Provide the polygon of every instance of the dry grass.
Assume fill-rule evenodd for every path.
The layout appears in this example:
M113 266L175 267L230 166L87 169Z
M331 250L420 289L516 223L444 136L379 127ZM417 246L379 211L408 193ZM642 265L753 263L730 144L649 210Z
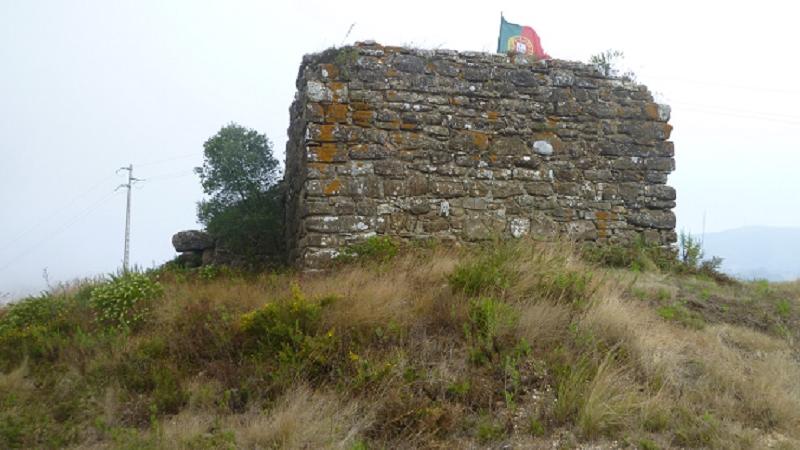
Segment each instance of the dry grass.
M521 310L517 330L517 335L535 347L544 349L553 348L565 339L568 333L568 328L572 318L572 312L567 305L555 304L545 301L540 301L526 306Z
M638 371L640 378L663 383L667 395L660 397L661 409L672 410L682 409L698 416L708 414L720 421L715 432L721 442L724 436L749 427L776 429L795 439L800 437L800 365L792 356L785 342L744 328L728 325L711 326L701 331L688 329L659 320L651 310L641 305L611 297L599 302L583 316L582 324L595 333L597 337L626 350L631 355L629 369Z
M449 293L450 288L444 279L457 263L455 251L450 249L439 249L431 255L403 255L388 269L364 267L360 266L350 267L322 276L306 278L303 283L303 291L312 297L334 295L338 299L327 309L324 319L326 329L371 326L408 326L417 322L419 318L435 310L437 301L445 293Z
M4 393L7 394L17 392L31 388L32 386L28 379L29 369L28 361L26 358L17 368L5 374L0 373L0 393Z
M313 448L325 449L346 448L354 443L372 420L372 413L355 401L343 401L333 394L318 391L305 386L299 386L286 393L268 414L251 413L238 418L233 428L236 435L236 443L246 448L281 448L290 449Z

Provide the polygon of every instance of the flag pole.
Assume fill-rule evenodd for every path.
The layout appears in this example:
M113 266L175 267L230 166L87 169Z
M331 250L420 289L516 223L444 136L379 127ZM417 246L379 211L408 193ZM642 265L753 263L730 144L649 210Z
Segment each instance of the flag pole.
M501 16L500 31L498 35L497 53L501 53L501 40L504 18L502 10L501 11Z

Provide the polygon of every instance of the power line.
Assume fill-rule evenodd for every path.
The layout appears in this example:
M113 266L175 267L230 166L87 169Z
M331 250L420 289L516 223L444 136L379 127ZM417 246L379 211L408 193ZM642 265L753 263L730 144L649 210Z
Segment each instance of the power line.
M145 178L144 181L159 181L183 177L196 174L193 170L189 171L184 170L180 171L156 175Z
M51 222L53 218L58 216L70 209L77 201L95 190L107 181L114 177L114 175L110 175L103 178L96 183L61 206L56 212L42 216L38 220L34 221L34 225L22 230L22 231L13 236L7 243L0 248L0 252L5 250L18 241L46 223Z
M141 163L137 163L137 167L144 167L148 166L161 164L167 162L175 161L176 160L187 159L191 157L196 157L198 156L197 152L180 155L164 159L149 162Z
M695 80L677 77L673 77L658 75L644 76L644 78L648 78L668 80L684 83L702 85L716 88L738 90L746 90L787 94L800 95L800 91L759 86L739 85L723 83L717 81L705 80Z
M788 120L800 122L800 116L788 114L777 113L739 109L716 105L706 105L688 102L677 101L670 103L677 105L682 105L697 108L712 110L717 110L734 114L740 114L754 117L775 118L781 120Z
M50 233L46 234L44 238L41 239L18 254L0 268L0 272L4 270L20 259L26 256L38 248L43 244L49 240L60 234L83 218L93 212L111 198L118 194L114 191L97 201L73 216L65 222L60 225L57 229Z
M749 114L736 113L720 111L716 111L707 109L687 107L688 108L682 108L687 111L692 112L709 115L714 115L731 117L745 119L752 119L784 124L794 126L800 126L800 121L790 121L772 117L760 116Z

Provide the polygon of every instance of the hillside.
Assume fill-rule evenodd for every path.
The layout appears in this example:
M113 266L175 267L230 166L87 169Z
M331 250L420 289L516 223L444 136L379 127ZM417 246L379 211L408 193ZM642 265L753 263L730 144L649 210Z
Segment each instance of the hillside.
M583 258L571 244L524 240L473 250L428 246L398 249L391 241L372 240L349 253L347 260L330 273L312 275L287 272L242 274L211 266L192 271L169 266L147 273L81 283L0 309L0 446L4 448L377 448L800 448L800 284L738 283L711 273L667 263L647 248L616 253L588 252Z
M790 281L800 278L800 228L758 227L747 227L707 234L703 240L707 255L723 257L722 270L732 275L746 279L767 279L775 281Z

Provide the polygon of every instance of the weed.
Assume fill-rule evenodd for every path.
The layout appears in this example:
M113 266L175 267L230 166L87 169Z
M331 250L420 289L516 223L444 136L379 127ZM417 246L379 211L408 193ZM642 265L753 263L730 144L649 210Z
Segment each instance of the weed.
M504 437L506 428L491 418L483 415L479 420L476 426L476 436L479 441L480 442L485 444L499 440Z
M509 287L511 280L511 273L506 266L511 256L508 246L499 245L484 251L475 258L466 260L458 265L449 277L450 283L454 290L471 296L501 291Z
M471 342L470 359L477 364L488 363L497 350L496 341L499 336L510 331L518 319L517 313L509 306L502 302L490 297L484 297L470 300L470 307L468 315L468 321L464 326L464 332L467 338Z
M644 438L639 440L638 444L638 448L641 450L660 450L661 448L656 442L652 440L647 438Z
M673 304L661 306L656 311L661 318L670 321L676 321L690 328L701 329L705 326L705 322L699 314L688 309L680 303L673 303Z
M531 435L537 437L543 436L545 434L545 430L544 426L540 420L536 417L533 416L529 418L528 426L528 430Z
M786 299L782 299L777 302L775 306L778 315L783 318L788 318L791 313L791 303Z
M399 246L396 241L389 237L377 236L373 236L360 243L353 244L344 248L341 253L337 256L336 261L343 263L351 263L355 261L375 263L385 263L397 256L399 250Z
M470 388L470 384L468 380L464 380L462 381L457 381L450 384L447 388L447 392L451 395L458 398L462 398L466 396L469 392Z
M127 329L132 329L142 323L150 309L149 302L163 295L163 288L160 283L152 280L144 274L133 272L129 272L122 275L112 277L110 282L97 286L91 293L91 303L96 310L98 320L115 327Z

